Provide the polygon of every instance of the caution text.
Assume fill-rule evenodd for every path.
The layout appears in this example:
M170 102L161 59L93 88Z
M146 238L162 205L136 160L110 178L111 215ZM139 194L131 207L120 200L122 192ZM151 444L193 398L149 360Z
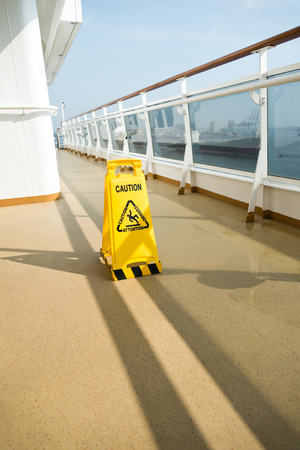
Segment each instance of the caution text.
M121 185L117 185L116 188L115 187L117 193L123 192L138 191L142 190L142 186L139 182L139 184L131 184Z

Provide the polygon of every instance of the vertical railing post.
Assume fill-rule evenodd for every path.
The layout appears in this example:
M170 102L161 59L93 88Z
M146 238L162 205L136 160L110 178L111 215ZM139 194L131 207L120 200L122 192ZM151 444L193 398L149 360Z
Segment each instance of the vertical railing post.
M72 150L75 150L76 152L76 130L75 119L73 119L72 122Z
M80 123L80 131L81 133L79 137L80 139L80 150L81 154L84 154L85 152L85 147L84 130L84 125L81 119L81 118L79 119Z
M80 119L81 118L77 117L76 124L75 131L76 129L76 152L80 152L80 135L77 133L81 130Z
M68 128L69 137L68 141L68 145L67 149L69 149L69 151L72 147L73 138L72 133L72 121L69 121Z
M63 129L65 133L64 147L66 150L69 146L70 141L69 128L69 123L67 122L65 127Z
M65 149L68 148L69 136L69 131L68 122L66 122L62 128L61 130L64 134L64 147Z
M109 126L109 122L107 116L107 108L105 107L103 107L104 114L105 118L105 122L107 127L108 140L107 155L107 161L109 161L111 157L111 154L113 149L112 140L111 131Z
M268 139L268 119L267 88L262 88L260 91L260 95L255 98L252 92L250 92L252 100L256 103L260 105L260 149L257 161L255 174L250 196L246 222L254 222L255 210L259 189L261 186L264 190L264 181L267 177ZM259 56L260 79L264 81L267 77L267 52L269 47L258 50ZM262 198L264 201L264 191L262 194ZM263 204L261 208L265 208Z
M67 129L68 135L68 144L67 149L70 149L71 144L72 140L72 122L70 121L69 120Z
M85 137L87 137L87 157L88 159L91 153L91 150L92 144L90 132L89 125L87 122L87 116L85 113L84 117L85 125L84 125L86 132L86 136L84 132L83 133L83 137L84 145L86 145L85 142Z
M73 135L73 122L71 119L69 122L69 138L68 149L71 150L73 149L73 144L74 140Z
M73 130L74 124L73 126L73 121L74 120L70 121L69 130L70 135L69 133L70 138L69 141L69 145L68 149L70 150L73 150L74 146L74 135Z
M99 132L97 124L96 115L95 111L92 111L93 122L92 122L94 126L96 137L96 142L95 157L95 161L97 161L99 156L99 152L101 149L101 144Z
M75 121L75 132L76 144L75 148L76 152L80 152L80 137L78 133L79 130L81 130L80 122L80 118L77 118L77 121Z
M76 140L76 132L75 119L72 119L72 147L71 149L72 151L75 150Z
M73 135L73 123L71 120L69 123L69 139L68 148L69 150L73 148L73 140L74 142Z
M126 127L124 114L123 111L123 103L124 102L120 101L118 103L121 120L121 124L123 129L124 129L123 151L124 158L128 158L129 156L129 148L127 131Z
M146 158L144 170L145 177L146 179L148 178L149 168L150 162L152 165L152 172L154 179L156 176L153 161L154 154L153 147L151 128L150 124L149 113L147 107L147 99L146 92L142 92L141 94L143 106L143 117L145 121L146 135L147 139Z
M80 139L80 144L81 154L82 154L86 153L87 151L85 152L85 145L84 128L84 121L83 123L80 119L82 118L78 119L80 120L80 132L81 130Z
M180 187L178 191L178 195L183 195L185 191L185 186L188 172L190 174L191 190L193 190L193 185L192 180L191 169L193 165L192 139L191 129L190 125L190 121L189 108L187 103L182 104L182 110L184 121L185 135L186 143L184 156L183 167L181 178ZM180 81L182 98L185 99L187 95L187 91L186 78L182 78L177 81Z

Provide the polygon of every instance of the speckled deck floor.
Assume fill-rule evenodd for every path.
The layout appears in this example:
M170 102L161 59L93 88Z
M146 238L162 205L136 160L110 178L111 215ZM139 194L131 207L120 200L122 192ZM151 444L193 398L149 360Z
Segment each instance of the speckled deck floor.
M98 259L101 242L105 164L61 150L58 155L61 178L62 198L56 202L0 208L0 326L0 448L5 449L257 449L300 449L300 229L257 217L254 224L245 224L246 210L197 194L178 196L176 186L157 180L148 180L147 185L159 256L163 264L163 274L117 282L112 282L106 268Z

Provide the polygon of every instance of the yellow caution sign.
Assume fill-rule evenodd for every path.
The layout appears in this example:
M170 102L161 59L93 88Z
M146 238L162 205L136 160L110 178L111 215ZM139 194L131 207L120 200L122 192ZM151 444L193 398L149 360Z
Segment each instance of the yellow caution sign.
M141 160L121 159L107 161L107 173L105 178L104 201L104 213L102 247L100 251L100 256L104 261L113 279L120 280L159 273L163 269L158 257L147 192L145 178L141 168ZM133 173L126 172L116 173L117 166L133 166Z

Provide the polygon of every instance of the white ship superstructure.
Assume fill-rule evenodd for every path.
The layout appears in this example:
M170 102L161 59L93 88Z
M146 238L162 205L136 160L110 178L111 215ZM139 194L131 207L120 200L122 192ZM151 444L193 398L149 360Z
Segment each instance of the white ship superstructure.
M53 82L82 22L80 0L0 0L0 27L1 31L0 50L0 127L1 145L0 168L0 206L53 200L59 197L60 191L51 115L56 113L58 107L50 105L47 86Z

